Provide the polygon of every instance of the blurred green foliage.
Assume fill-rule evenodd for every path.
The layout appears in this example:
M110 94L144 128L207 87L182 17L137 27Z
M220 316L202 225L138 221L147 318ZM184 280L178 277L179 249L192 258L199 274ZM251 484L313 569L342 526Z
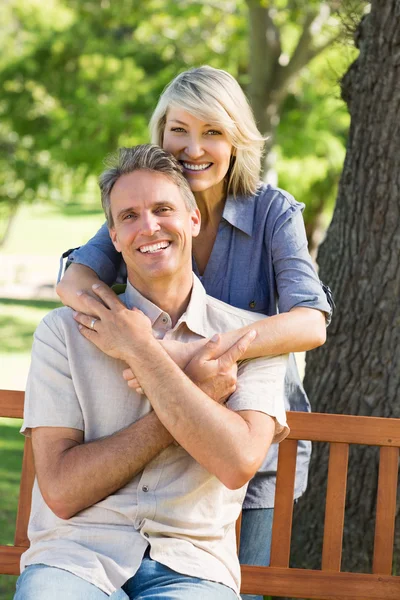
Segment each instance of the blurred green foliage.
M67 0L8 0L0 6L1 35L0 79L0 216L11 216L21 201L46 200L62 203L79 198L89 176L101 172L104 157L120 145L131 145L148 140L147 123L161 90L180 70L206 63L228 70L246 87L248 80L248 26L246 0L149 0L144 3L137 0ZM343 159L348 120L346 109L339 97L337 82L352 59L352 53L339 46L333 46L313 60L292 87L282 110L277 140L279 183L308 205L308 219L328 200L332 205ZM290 51L297 32L296 15L303 10L299 3L280 0L274 7L276 21L282 29L284 51ZM5 217L0 235L5 232Z

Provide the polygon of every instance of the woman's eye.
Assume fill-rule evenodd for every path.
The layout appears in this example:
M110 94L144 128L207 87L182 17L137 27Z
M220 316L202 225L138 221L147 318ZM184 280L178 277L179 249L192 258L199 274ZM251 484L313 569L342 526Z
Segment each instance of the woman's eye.
M218 130L208 130L207 133L207 135L222 135L222 132Z
M185 132L185 130L183 128L179 127L175 127L171 128L171 131L173 132L182 133L180 132Z

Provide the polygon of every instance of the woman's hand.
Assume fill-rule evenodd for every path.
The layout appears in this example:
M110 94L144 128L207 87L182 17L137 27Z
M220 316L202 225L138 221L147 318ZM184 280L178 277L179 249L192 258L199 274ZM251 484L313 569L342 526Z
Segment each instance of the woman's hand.
M74 313L74 318L79 324L80 331L84 337L94 344L105 353L111 357L127 361L135 352L139 352L142 344L154 339L150 319L139 310L135 308L131 310L126 307L112 290L103 284L97 284L92 287L94 292L102 302L84 292L78 293L85 308L85 313L80 312Z

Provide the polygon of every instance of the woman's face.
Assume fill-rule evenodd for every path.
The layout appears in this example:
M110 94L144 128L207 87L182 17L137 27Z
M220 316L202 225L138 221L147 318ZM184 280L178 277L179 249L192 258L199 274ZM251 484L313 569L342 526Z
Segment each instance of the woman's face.
M198 119L191 114L180 108L171 107L168 111L166 117L166 122L163 139L163 148L173 154L183 167L185 175L193 192L203 192L207 190L219 191L223 194L225 177L228 171L233 148L224 131L219 127Z

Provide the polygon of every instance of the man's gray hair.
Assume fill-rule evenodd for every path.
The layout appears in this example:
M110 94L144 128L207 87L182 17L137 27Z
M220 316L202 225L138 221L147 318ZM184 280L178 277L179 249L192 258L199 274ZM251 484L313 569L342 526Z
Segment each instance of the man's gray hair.
M154 144L144 144L128 148L123 147L118 150L116 154L110 156L107 161L108 168L99 176L99 183L101 194L102 205L107 219L108 226L113 228L114 224L111 210L110 195L114 185L121 176L137 171L142 170L163 174L173 182L179 189L188 211L193 211L196 207L196 201L188 183L183 174L183 168L173 155Z

